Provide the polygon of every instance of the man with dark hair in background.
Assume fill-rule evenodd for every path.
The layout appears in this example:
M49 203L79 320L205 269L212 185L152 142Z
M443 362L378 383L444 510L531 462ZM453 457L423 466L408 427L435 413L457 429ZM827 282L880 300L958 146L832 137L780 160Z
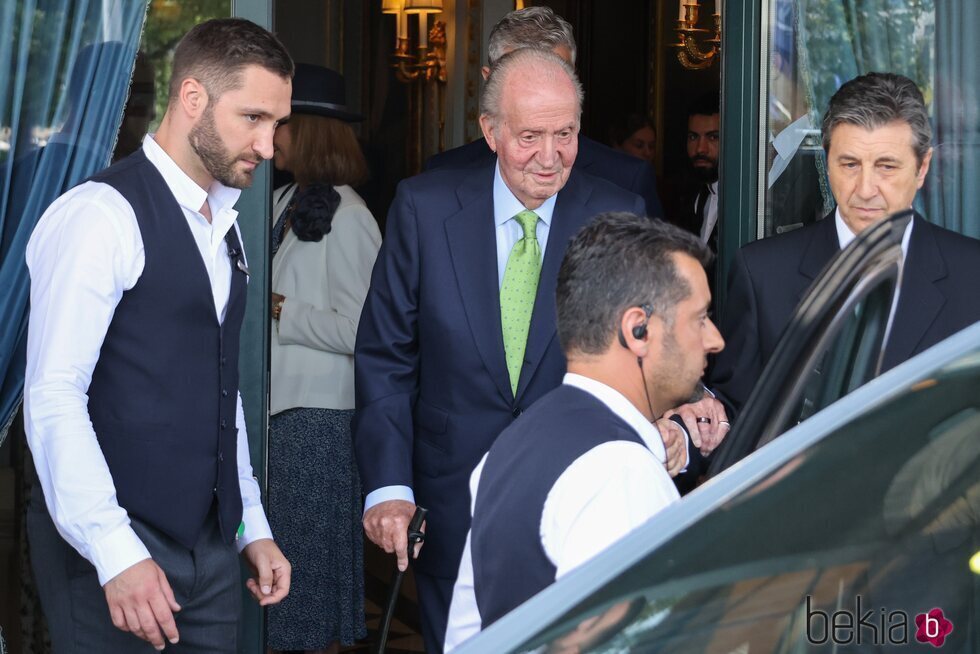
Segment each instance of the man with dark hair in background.
M576 45L571 25L549 7L535 6L509 12L492 28L488 42L488 65L481 69L485 80L496 61L509 52L523 48L550 50L574 67L576 58ZM580 134L578 138L578 153L575 163L575 168L596 176L643 197L646 207L646 214L651 217L663 217L663 210L657 193L655 172L649 163L604 145ZM478 139L470 143L433 156L425 164L425 170L448 167L465 167L481 164L493 158L493 151L488 147L485 139Z
M470 477L472 521L454 590L445 647L448 652L636 528L679 496L665 466L666 455L659 431L672 425L661 416L673 407L700 399L700 382L709 354L720 351L725 343L708 315L711 297L703 267L712 256L696 237L670 224L624 213L608 213L599 216L571 241L559 272L556 292L558 336L569 365L561 386L543 396L499 436Z
M913 81L901 75L872 72L846 82L831 98L822 126L829 184L838 207L823 219L791 232L748 244L737 252L731 269L722 332L730 346L717 358L710 383L738 412L756 384L799 301L828 262L861 232L896 212L909 209L928 172L933 152L931 145L932 130L922 94ZM896 308L884 355L882 370L890 369L980 319L980 307L974 285L980 276L980 241L938 227L917 213L906 229L902 244L905 260Z
M718 197L720 134L720 119L719 96L718 91L711 91L696 98L688 107L686 140L687 168L677 206L672 209L673 214L668 217L675 223L696 235L716 253L717 249ZM709 269L709 282L713 283L713 269Z
M145 138L141 149L58 198L40 219L26 251L32 283L24 407L26 432L40 482L34 489L28 523L34 569L55 652L143 652L149 643L158 650L236 653L241 605L238 550L256 574L246 585L262 606L276 603L289 592L290 567L272 539L252 470L238 384L238 352L248 273L233 207L261 161L272 157L274 127L289 114L293 63L280 42L267 31L243 19L218 19L195 26L175 50L168 109L157 134Z

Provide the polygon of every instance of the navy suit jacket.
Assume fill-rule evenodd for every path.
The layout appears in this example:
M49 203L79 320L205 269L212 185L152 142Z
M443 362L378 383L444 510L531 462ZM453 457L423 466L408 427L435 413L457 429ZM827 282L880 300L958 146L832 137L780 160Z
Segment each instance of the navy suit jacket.
M646 211L638 214L658 218L664 218L664 211L658 196L656 179L653 168L650 164L640 159L616 150L579 134L577 157L573 165L576 169L606 180L643 198L646 206ZM495 155L484 139L480 138L467 144L432 156L424 164L425 171L441 168L463 168L475 165L482 165L491 160L495 160Z
M455 578L470 520L468 477L499 433L535 400L560 384L567 366L556 335L555 291L558 270L569 240L591 217L608 210L642 212L643 199L573 168L566 186L558 193L532 316L524 362L515 398L510 386L503 345L492 194L495 167L494 160L481 167L435 170L400 182L388 219L386 237L377 260L358 329L355 353L356 416L354 423L355 446L364 493L392 485L412 486L417 502L429 509L426 542L416 566L424 573Z
M822 220L788 233L748 244L737 252L730 274L726 308L721 330L726 342L725 349L717 356L710 385L737 410L741 409L771 356L796 307L817 276L840 249L834 216L832 212ZM980 301L973 285L980 276L980 242L932 224L917 214L914 220L901 286L898 306L883 361L883 371L892 368L980 319Z

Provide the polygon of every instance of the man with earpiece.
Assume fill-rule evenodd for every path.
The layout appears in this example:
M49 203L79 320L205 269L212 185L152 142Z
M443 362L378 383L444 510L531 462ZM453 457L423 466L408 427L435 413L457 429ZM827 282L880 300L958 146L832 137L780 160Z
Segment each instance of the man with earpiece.
M452 598L444 651L450 651L565 574L585 562L680 497L665 466L666 456L660 430L677 429L676 423L662 418L671 408L698 400L708 354L721 351L725 342L708 315L711 297L704 268L712 255L695 235L663 222L618 212L601 214L571 241L559 272L556 292L558 333L568 366L562 385L540 398L500 435L470 477L472 521Z

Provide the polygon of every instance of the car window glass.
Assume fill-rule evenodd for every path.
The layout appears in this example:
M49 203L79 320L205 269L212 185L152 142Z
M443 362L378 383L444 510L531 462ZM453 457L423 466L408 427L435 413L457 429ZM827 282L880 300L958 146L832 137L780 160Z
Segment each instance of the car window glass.
M943 636L943 651L976 652L980 617L976 605L980 571L980 399L980 359L975 352L810 446L767 477L722 505L623 572L541 632L517 651L562 652L781 652L814 651L874 651L904 642L915 643L921 624L953 629Z
M876 375L880 351L891 306L895 285L892 276L875 285L850 308L844 308L841 312L841 325L820 348L802 382L800 396L795 402L795 408L769 437L760 440L759 446L763 445L777 435L783 433L872 379Z

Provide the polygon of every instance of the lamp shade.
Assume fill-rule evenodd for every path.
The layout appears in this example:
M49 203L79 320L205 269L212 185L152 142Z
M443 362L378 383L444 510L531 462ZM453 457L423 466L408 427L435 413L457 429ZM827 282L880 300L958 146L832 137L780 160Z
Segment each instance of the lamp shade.
M404 0L382 0L382 13L387 14L398 14L402 9L404 4Z
M407 14L420 14L437 13L443 11L443 5L442 0L405 0L405 4L404 9Z

